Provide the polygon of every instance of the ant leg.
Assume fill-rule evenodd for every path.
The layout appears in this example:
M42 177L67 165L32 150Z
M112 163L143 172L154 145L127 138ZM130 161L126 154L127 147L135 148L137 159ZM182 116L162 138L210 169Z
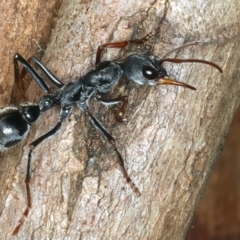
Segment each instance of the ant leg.
M64 86L64 85L51 71L36 58L34 57L33 57L29 60L32 60L43 72L54 85L60 88Z
M53 84L60 88L64 86L64 85L49 69L40 62L37 58L33 57L27 60L23 58L20 54L16 53L14 57L14 74L15 82L17 85L24 99L26 100L25 93L24 85L22 80L24 77L27 71L30 73L35 81L41 89L48 93L52 93L49 87L45 81L38 73L29 63L31 60L36 63L36 64L43 72ZM18 61L22 63L24 67L20 75L19 71L20 72L19 70Z
M115 140L110 134L102 125L90 112L87 112L88 116L89 116L91 121L96 129L97 129L106 137L108 141L112 146L116 153L118 157L118 161L125 179L126 179L126 181L135 193L139 196L141 195L140 191L139 190L135 184L133 182L127 172L124 163L124 161L121 155L116 146L116 144Z
M145 40L143 39L141 40L133 40L117 42L107 43L104 44L99 46L98 47L96 55L96 60L95 65L97 65L101 60L103 50L107 48L124 48L130 44L143 44Z
M62 125L62 122L69 118L70 114L71 115L73 108L73 106L69 105L71 106L63 106L60 112L60 120L53 129L52 129L34 141L30 144L30 150L28 156L27 172L25 182L26 186L27 198L27 207L25 211L24 212L23 216L19 222L18 226L14 229L13 234L13 235L17 235L21 226L23 225L25 217L27 217L30 209L31 207L31 194L29 185L31 177L31 168L32 152L41 142L54 135L59 131Z
M121 106L119 107L119 111L115 114L115 118L118 122L123 123L121 122L126 122L127 120L128 119L124 118L124 115L126 111L128 102L128 97L126 96L119 96L119 97L112 99L104 99L100 97L95 98L103 104L106 105L112 105L119 104L120 102Z
M31 196L30 187L29 185L31 177L31 168L32 152L41 142L57 133L59 131L62 124L61 120L60 122L58 122L56 126L48 132L37 139L30 144L30 150L28 156L27 172L25 182L26 186L27 198L27 207L23 214L23 216L20 220L19 223L14 230L12 234L13 235L17 235L21 226L22 226L26 217L28 216L30 208L31 208L31 200L32 202Z
M15 81L18 85L22 85L19 82L23 80L21 78L23 74L22 73L20 77L19 70L18 61L22 63L25 68L32 76L35 81L42 90L48 93L50 93L51 92L49 87L46 83L45 81L38 73L28 62L27 60L23 58L20 54L16 53L13 60L14 64L14 75Z
M144 37L141 39L132 40L116 42L105 43L105 44L98 46L97 52L96 55L96 60L95 65L97 65L101 60L103 50L109 48L124 48L130 44L143 44L151 38L152 34L148 34Z

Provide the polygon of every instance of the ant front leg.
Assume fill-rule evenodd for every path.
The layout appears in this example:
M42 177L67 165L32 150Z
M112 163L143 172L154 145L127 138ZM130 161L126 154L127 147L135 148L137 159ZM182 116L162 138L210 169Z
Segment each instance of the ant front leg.
M121 123L127 121L126 117L125 119L124 117L127 107L128 101L128 97L126 96L119 96L119 97L111 99L106 99L99 97L95 98L103 104L106 105L110 105L121 104L118 111L116 112L115 117L116 120Z
M143 44L145 40L143 39L141 40L134 40L124 41L118 42L106 43L102 45L98 46L96 57L96 60L95 65L97 65L101 60L102 54L104 49L111 48L124 48L130 44Z
M152 33L148 34L144 37L141 39L132 40L116 42L105 43L105 44L98 46L97 52L96 55L96 60L95 65L97 65L101 60L102 54L105 49L110 48L124 48L131 44L137 44L141 45L148 41L151 37L156 35L156 33L154 34L150 34Z

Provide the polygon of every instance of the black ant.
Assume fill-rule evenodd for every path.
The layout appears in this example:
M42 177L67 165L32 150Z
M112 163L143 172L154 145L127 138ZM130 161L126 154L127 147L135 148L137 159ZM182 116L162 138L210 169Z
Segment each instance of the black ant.
M73 110L74 104L82 111L88 115L92 123L106 138L116 152L121 169L126 180L136 194L140 196L140 191L131 180L125 168L123 159L115 144L115 140L94 115L90 111L88 102L91 97L95 96L97 100L106 105L113 104L121 104L115 119L120 122L124 121L124 112L125 114L128 99L125 95L112 99L105 99L100 96L109 92L117 83L121 77L141 85L150 85L154 86L162 84L170 84L196 90L194 87L182 82L167 78L167 72L162 66L164 62L172 62L176 63L191 62L195 62L207 64L216 68L221 72L223 71L219 66L209 61L194 59L185 59L167 58L168 55L174 51L181 49L185 47L197 44L197 42L188 44L171 51L161 59L155 56L141 53L132 53L121 62L109 61L100 62L103 50L106 48L123 48L130 44L144 44L145 38L141 40L134 40L110 43L99 46L96 55L96 67L81 77L77 80L64 84L56 77L36 58L31 59L43 72L53 84L59 88L59 91L52 92L46 82L30 64L18 52L14 57L14 64L15 82L20 85L22 80L19 71L18 62L20 62L31 75L41 89L47 93L41 97L38 104L32 103L21 103L19 108L13 107L7 107L0 109L0 151L6 150L22 141L27 135L30 129L31 124L35 123L41 114L57 105L61 107L60 118L58 122L54 128L31 143L28 158L27 172L25 181L27 194L27 208L23 214L27 217L31 204L31 197L29 184L31 176L31 166L32 152L41 142L57 133L60 129L63 122L69 118ZM19 224L15 229L13 235L17 234L23 222L22 218Z

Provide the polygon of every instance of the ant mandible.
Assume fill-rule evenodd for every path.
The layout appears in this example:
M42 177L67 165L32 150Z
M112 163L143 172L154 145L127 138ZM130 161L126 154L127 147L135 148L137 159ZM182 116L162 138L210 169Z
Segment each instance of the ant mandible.
M40 88L48 94L42 96L37 104L28 102L20 104L19 108L13 107L7 107L0 109L0 151L6 150L22 141L28 134L31 124L35 123L42 113L52 108L57 105L61 107L60 118L55 127L31 143L28 157L27 172L25 181L26 185L27 199L27 208L23 214L26 218L31 207L31 197L29 184L31 176L31 166L32 152L41 142L57 133L60 129L63 122L69 118L73 110L75 104L79 109L87 114L95 128L101 132L112 146L117 155L121 169L126 180L136 194L140 196L140 192L129 176L124 165L124 161L122 156L116 146L115 140L94 115L89 111L89 99L94 96L97 100L106 105L113 104L121 104L115 119L119 122L123 122L128 100L127 96L122 96L112 99L105 99L99 96L107 93L116 85L120 78L124 77L126 80L134 82L141 85L149 85L154 86L162 84L167 84L174 85L196 90L194 87L182 82L167 78L167 72L162 66L164 62L182 63L185 62L196 62L210 65L216 68L222 73L222 69L217 65L208 61L196 59L188 59L166 58L169 54L180 49L197 44L197 42L187 44L173 50L168 53L161 59L153 55L138 53L133 53L126 57L122 62L108 61L101 62L101 57L104 49L109 48L123 48L131 44L143 44L146 40L146 36L144 39L109 43L99 46L96 55L96 67L81 77L77 80L64 84L45 66L36 58L30 58L43 72L54 85L60 89L58 91L52 92L46 82L32 66L18 52L14 57L14 71L15 81L21 90L22 83L22 77L20 76L18 63L19 61L31 75ZM13 235L17 234L24 220L22 218L19 224L15 229Z

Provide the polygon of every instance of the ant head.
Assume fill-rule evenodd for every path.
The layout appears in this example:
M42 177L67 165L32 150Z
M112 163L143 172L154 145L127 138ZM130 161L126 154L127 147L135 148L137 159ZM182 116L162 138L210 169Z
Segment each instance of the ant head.
M153 85L168 84L180 86L189 88L195 90L195 88L187 84L174 80L164 77L167 77L167 72L162 66L163 61L159 58L155 56L151 55L141 54L136 53L127 57L125 61L122 63L123 75L126 79L134 82L141 85L145 84L146 85Z
M126 58L126 59L122 64L123 74L126 79L134 82L141 85L156 85L159 78L167 76L167 74L166 70L162 67L160 63L160 59L158 57L142 54L136 53L131 55Z

